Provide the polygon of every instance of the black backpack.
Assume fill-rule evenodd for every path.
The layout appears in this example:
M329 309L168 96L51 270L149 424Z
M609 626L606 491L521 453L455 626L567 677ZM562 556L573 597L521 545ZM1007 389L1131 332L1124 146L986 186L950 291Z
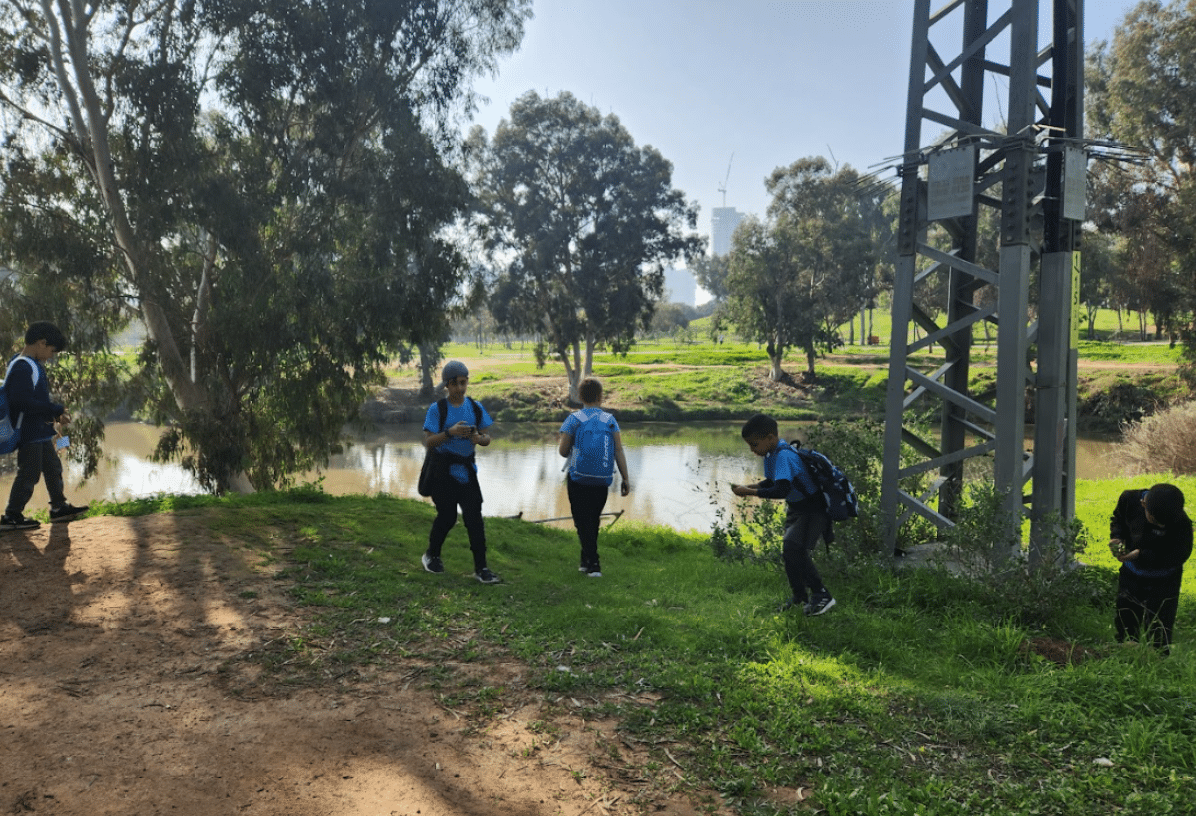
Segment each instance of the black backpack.
M845 474L824 455L814 450L791 445L800 458L813 479L817 488L822 494L826 502L828 516L832 521L841 522L858 517L858 497L854 488Z

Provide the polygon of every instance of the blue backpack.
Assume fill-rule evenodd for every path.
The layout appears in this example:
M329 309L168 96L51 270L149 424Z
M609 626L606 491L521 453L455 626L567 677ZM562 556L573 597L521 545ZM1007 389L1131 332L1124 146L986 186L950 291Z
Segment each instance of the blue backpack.
M20 431L21 419L19 417L15 427L11 420L7 399L6 389L0 384L0 455L10 453L19 446L21 435ZM17 356L9 363L5 376L6 383L9 374L17 361L23 359L29 360L21 356ZM35 384L38 377L37 367L30 363L33 368L33 380Z
M791 446L800 458L826 501L828 517L835 523L858 517L858 497L854 488L844 473L824 455L814 450Z
M573 414L580 420L574 434L573 448L567 465L570 479L580 484L609 485L613 483L614 457L614 435L617 425L613 416L605 411L600 411L587 415L580 410Z

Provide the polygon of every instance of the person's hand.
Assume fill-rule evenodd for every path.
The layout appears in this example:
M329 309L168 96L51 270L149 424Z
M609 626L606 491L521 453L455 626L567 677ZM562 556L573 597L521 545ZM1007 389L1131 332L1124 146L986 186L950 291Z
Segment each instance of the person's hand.
M625 497L629 495L630 491L630 486L629 482L625 479L623 479L620 486L620 495Z
M454 436L459 438L466 437L471 437L475 432L475 428L462 420L449 428L448 432L450 436Z
M1118 538L1112 538L1109 542L1110 551L1115 558L1120 558L1126 553L1124 542Z
M70 417L68 413L64 411L57 419L57 423L64 427L68 426L71 421Z
M731 487L733 493L738 496L743 497L748 497L753 495L753 488L743 485L737 485L733 484Z
M1118 561L1125 562L1136 560L1139 557L1141 553L1140 549L1135 549L1118 557Z

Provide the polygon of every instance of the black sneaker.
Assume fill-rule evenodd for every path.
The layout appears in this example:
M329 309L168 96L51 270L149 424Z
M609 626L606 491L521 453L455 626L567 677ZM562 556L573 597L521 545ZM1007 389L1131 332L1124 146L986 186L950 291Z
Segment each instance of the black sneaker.
M836 601L828 594L814 596L810 603L805 606L805 614L809 616L815 616L823 614L831 609L836 605Z
M68 503L56 509L51 509L50 514L50 522L64 522L74 520L86 513L90 507L86 506L74 506Z
M15 515L11 516L6 514L0 517L0 530L22 530L35 529L40 527L40 522L35 520L26 518L22 515Z
M421 558L422 565L427 572L438 574L445 572L441 557L434 557L424 553Z
M476 572L474 577L480 582L484 584L496 584L501 582L501 579L487 568L482 568L481 570Z
M800 600L792 596L782 603L777 611L784 612L794 608L802 608L804 611L808 604L805 600Z

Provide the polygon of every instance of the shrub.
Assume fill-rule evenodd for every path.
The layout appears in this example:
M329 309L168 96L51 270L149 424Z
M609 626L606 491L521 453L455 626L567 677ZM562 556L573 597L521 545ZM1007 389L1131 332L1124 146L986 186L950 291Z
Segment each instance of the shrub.
M982 605L1027 627L1040 628L1079 607L1110 601L1112 597L1100 576L1077 566L1076 556L1084 551L1088 543L1085 529L1077 519L1067 525L1046 521L1046 527L1056 529L1056 539L1047 546L1056 556L1030 566L1022 547L1022 529L1004 508L1004 496L990 484L970 483L967 488L955 525L941 533L942 552L936 560L940 569L959 575L968 581Z
M1121 472L1126 475L1169 472L1176 475L1196 473L1196 401L1190 401L1160 411L1128 425L1123 432L1123 441L1115 450L1116 461L1121 464Z

